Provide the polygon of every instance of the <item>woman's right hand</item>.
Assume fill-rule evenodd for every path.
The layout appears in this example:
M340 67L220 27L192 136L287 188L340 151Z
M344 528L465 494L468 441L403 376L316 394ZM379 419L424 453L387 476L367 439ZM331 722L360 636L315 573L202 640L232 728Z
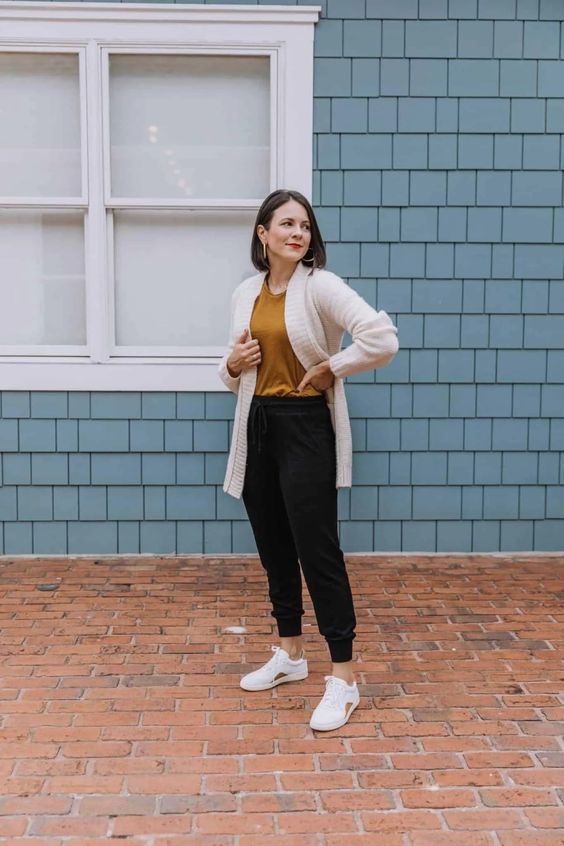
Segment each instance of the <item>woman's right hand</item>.
M249 336L249 332L246 328L235 344L231 353L227 360L227 366L229 373L233 376L239 376L242 371L258 366L261 361L261 354L258 340L254 339L248 340Z

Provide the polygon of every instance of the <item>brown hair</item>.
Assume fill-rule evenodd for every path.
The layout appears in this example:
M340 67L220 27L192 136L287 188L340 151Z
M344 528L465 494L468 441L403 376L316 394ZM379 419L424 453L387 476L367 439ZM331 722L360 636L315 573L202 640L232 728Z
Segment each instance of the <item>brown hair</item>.
M263 254L263 247L257 232L257 227L261 225L268 229L275 211L282 205L292 200L296 201L306 209L310 221L311 231L311 240L309 249L302 261L308 266L320 268L326 267L326 249L311 204L302 194L294 190L278 189L266 197L257 214L254 227L251 245L251 260L256 269L263 271L268 271L269 265Z

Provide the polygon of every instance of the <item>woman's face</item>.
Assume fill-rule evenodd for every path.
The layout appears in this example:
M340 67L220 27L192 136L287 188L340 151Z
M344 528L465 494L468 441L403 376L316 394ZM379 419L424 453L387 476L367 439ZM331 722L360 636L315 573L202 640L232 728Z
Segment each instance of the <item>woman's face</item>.
M273 257L287 261L299 262L307 254L311 241L311 224L306 210L301 204L294 200L290 200L279 207L275 210L268 229L262 226L257 227L257 232L262 242L266 244L269 263Z

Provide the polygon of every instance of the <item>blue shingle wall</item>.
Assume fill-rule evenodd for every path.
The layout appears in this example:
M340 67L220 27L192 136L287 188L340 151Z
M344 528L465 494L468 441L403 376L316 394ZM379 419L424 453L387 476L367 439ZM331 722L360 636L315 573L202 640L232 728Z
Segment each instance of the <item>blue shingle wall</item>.
M339 493L342 544L346 550L548 550L564 548L564 252L563 167L564 97L564 2L550 0L323 0L323 17L316 29L314 173L314 202L328 243L329 265L370 302L388 310L399 326L401 350L389 368L347 380L355 451L354 487ZM255 549L242 504L221 492L234 397L224 394L2 393L0 435L2 486L0 490L1 549L5 553L247 552Z

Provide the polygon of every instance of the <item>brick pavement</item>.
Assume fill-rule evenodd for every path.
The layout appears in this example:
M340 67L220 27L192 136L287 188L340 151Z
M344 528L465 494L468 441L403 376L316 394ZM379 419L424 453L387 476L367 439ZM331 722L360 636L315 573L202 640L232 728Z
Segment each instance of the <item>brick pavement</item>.
M343 730L313 734L308 724L330 665L308 601L304 625L310 673L308 680L252 695L239 689L239 676L268 658L274 637L263 572L256 559L183 557L0 559L0 842L9 846L90 846L116 842L139 846L504 846L564 846L564 555L514 556L348 556L359 625L355 649L362 703ZM56 590L40 591L45 582L59 585Z

